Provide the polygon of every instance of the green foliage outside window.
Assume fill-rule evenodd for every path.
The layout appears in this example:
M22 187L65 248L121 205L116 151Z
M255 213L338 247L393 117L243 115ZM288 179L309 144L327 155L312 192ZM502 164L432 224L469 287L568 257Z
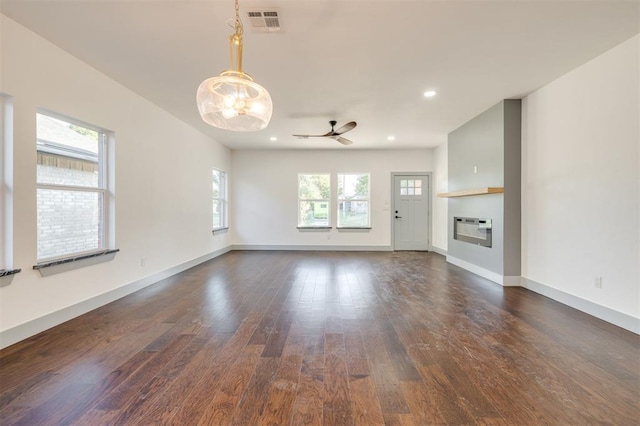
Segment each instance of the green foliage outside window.
M298 183L299 199L299 207L298 218L299 226L329 226L329 209L330 205L329 200L331 192L330 178L330 174L300 174Z

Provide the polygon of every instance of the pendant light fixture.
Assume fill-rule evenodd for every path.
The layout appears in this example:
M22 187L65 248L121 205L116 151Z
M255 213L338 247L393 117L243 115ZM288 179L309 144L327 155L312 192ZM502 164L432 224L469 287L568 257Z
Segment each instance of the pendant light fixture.
M267 90L253 81L251 77L242 70L243 26L239 16L239 7L238 0L235 0L235 16L234 33L229 37L230 49L230 69L222 72L218 77L209 78L201 83L197 92L197 104L200 115L205 122L217 128L234 131L255 131L263 129L267 126L271 118L273 106L271 98Z

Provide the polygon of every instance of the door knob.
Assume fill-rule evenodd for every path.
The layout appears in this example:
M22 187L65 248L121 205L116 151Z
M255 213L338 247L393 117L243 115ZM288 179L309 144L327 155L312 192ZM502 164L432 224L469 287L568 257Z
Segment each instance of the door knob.
M401 218L401 217L396 215L395 217L396 219Z

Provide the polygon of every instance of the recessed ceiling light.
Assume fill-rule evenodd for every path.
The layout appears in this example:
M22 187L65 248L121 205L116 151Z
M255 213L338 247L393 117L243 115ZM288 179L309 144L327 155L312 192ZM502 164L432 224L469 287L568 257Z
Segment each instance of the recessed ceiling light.
M395 140L395 136L391 135L387 137L388 142L389 141L393 141Z
M274 136L272 136L271 138L270 136L270 141L274 142L278 140L278 138Z
M430 90L425 92L424 91L424 96L427 97L432 97L436 95L436 91Z

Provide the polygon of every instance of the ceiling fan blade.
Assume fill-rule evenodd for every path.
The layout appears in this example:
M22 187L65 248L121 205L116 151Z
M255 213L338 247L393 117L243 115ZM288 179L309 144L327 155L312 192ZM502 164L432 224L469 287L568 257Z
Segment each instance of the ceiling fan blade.
M353 141L350 140L340 136L334 136L330 138L333 139L344 145L349 145L353 144Z
M349 145L353 143L353 142L345 138L339 137L340 135L349 131L356 127L357 123L353 121L347 123L336 130L333 129L337 121L330 121L330 125L332 126L331 130L325 134L320 135L298 134L293 134L294 138L295 137L306 139L313 137L328 137L335 140L344 145Z
M311 137L324 137L328 135L309 135L293 134L292 136L296 137L301 138L307 139Z
M333 136L337 136L347 132L351 130L357 126L357 122L352 121L342 126L336 130L332 133Z

